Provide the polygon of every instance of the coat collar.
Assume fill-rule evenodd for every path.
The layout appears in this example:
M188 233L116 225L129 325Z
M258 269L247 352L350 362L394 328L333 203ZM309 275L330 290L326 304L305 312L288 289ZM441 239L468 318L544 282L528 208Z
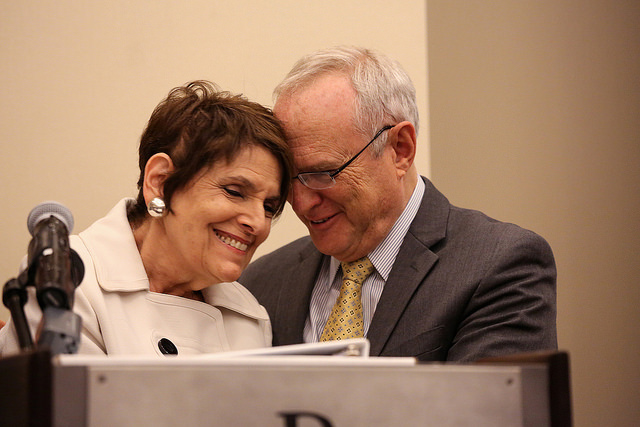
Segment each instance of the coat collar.
M79 237L90 255L95 270L95 274L98 285L106 292L126 292L149 291L149 281L126 214L128 203L132 203L135 199L122 199L106 216L97 221L84 231L80 233ZM256 301L252 294L237 282L215 284L202 291L207 303L213 306L224 307L250 317L261 319L269 319L265 312ZM185 302L192 302L185 299Z
M149 290L149 282L129 223L127 218L126 209L128 201L133 203L133 199L122 199L107 215L97 221L78 235L90 254L94 267L97 281L101 288L107 291L118 292L131 292L143 290Z

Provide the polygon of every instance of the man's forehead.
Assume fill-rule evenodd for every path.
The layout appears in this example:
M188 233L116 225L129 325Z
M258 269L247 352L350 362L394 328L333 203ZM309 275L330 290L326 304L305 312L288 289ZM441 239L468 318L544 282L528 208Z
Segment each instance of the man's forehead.
M355 148L351 146L356 144L348 138L347 133L337 131L329 126L325 126L322 132L316 132L310 133L298 132L297 137L289 138L288 140L293 155L294 167L297 173L330 170L337 168L348 158L352 155Z
M274 107L274 114L282 122L288 141L293 153L295 166L299 171L323 170L335 167L351 154L352 149L361 141L354 122L355 93L348 78L341 75L329 74L302 88L279 98Z
M346 76L334 74L322 75L311 83L278 98L274 107L274 113L280 120L294 124L299 121L307 120L315 116L326 116L327 120L338 116L353 115L355 103L355 91Z
M346 150L342 144L334 138L330 136L322 137L323 136L294 138L290 140L290 145L293 156L295 166L299 169L315 169L319 170L329 166L335 165L336 161L342 159Z

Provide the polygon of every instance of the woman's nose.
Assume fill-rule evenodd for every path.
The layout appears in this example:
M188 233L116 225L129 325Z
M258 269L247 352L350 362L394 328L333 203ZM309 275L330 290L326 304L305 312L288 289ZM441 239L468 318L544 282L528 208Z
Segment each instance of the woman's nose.
M264 205L261 203L252 203L247 205L240 216L239 221L248 233L255 235L259 235L265 231L269 231L270 227L271 219L265 210Z

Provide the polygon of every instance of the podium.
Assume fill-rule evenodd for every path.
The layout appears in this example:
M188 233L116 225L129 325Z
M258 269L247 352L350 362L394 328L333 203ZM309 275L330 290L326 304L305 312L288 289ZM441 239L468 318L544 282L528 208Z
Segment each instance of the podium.
M518 356L466 365L450 364L419 364L408 358L385 358L283 355L232 357L92 357L63 355L52 357L47 352L34 352L0 359L0 425L101 426L270 426L279 427L428 426L547 426L554 427L571 425L571 412L567 354L560 352Z

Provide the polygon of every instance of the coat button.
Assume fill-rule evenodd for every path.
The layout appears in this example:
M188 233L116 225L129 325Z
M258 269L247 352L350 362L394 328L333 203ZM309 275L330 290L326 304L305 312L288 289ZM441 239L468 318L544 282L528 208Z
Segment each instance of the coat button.
M158 346L162 354L169 355L177 355L178 351L176 347L170 340L166 338L161 338L158 343Z

